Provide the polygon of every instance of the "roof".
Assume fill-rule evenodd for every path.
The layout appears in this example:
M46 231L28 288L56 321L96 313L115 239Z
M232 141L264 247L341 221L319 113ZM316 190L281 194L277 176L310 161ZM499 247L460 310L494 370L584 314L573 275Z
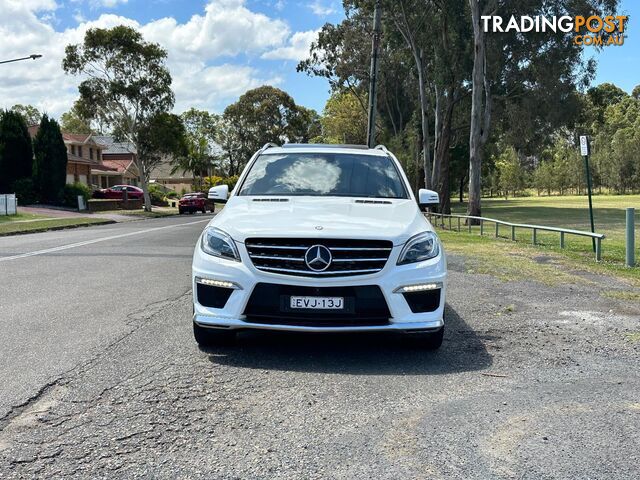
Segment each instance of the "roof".
M92 164L92 171L97 170L95 171L108 172L112 172L116 173L119 172L115 169L103 164L99 164L95 163L97 164Z
M276 146L269 147L262 153L269 154L298 153L332 153L353 154L382 156L387 157L388 153L385 147L381 146L373 148L369 148L363 145L348 145L326 144L284 144L282 147Z
M68 162L83 164L84 164L96 165L97 164L93 161L89 159L83 158L73 154L67 152L67 156Z
M175 166L172 164L170 159L165 157L158 165L154 166L151 172L150 177L152 179L189 179L189 183L192 179L192 175L190 171L185 172L183 173L182 169L178 169L175 173L171 173Z
M96 140L100 138L92 134L79 134L64 132L62 132L63 141L66 143L83 144L91 144L95 145L99 147L103 147L102 142ZM39 130L39 125L35 124L28 126L28 133L33 139L37 134Z
M106 147L103 151L103 155L106 154L136 154L137 152L135 146L130 142L116 142L113 136L93 136L97 141Z
M133 162L133 160L109 160L103 158L102 163L106 166L119 172L123 173L128 170Z

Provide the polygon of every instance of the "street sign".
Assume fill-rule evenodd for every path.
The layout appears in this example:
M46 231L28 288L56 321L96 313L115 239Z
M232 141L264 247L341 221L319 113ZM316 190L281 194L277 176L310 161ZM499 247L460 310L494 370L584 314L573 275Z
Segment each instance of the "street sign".
M588 156L589 154L589 148L588 137L586 136L580 136L580 145L581 155L584 156Z

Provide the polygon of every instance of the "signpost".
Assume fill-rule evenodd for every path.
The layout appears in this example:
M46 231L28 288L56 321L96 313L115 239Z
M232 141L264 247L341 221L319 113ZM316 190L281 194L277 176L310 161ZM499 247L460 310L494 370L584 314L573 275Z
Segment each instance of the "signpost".
M589 140L587 136L580 136L580 151L585 163L585 167L588 193L589 211L590 216L591 232L595 234L595 229L593 212L592 199L592 182L590 169L589 164L589 159L590 149ZM596 242L595 238L592 238L592 244L594 253L596 250Z

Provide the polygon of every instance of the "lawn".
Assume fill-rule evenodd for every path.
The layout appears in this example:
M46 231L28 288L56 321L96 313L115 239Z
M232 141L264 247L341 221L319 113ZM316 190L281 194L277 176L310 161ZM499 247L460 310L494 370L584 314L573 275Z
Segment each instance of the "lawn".
M510 222L553 226L590 231L587 196L561 196L541 197L534 196L510 199L482 199L482 216ZM596 232L605 234L606 238L603 242L603 267L610 267L615 270L624 263L625 249L625 207L636 207L636 234L640 226L640 195L595 195L593 199ZM538 232L537 240L541 245L535 249L561 253L566 257L581 261L585 264L593 262L591 239L570 236L566 236L566 250L559 249L559 234ZM531 230L517 230L517 239L520 244L531 243ZM453 201L452 206L453 213L462 214L466 213L466 205ZM485 226L485 236L491 237L495 234L494 225ZM510 229L503 228L500 235L510 239ZM458 240L468 249L474 246L462 238ZM447 239L453 244L459 241L452 235L447 235ZM630 275L640 278L639 267ZM479 227L474 227L472 231L474 235L479 235ZM640 238L636 239L636 247L640 247ZM453 221L453 228L457 229L457 221ZM635 255L639 261L640 251Z
M47 217L41 215L31 214L19 213L16 215L0 215L0 225L14 222L18 221L33 220L47 218Z
M0 217L0 236L23 233L31 233L57 229L61 229L72 228L82 226L113 223L112 220L101 218L79 217L63 218L48 218L42 217L34 219L32 218L16 218L19 217L38 217L35 215L21 214L23 215L10 216L11 220L7 221L5 217ZM31 221L21 221L23 220L33 220Z
M178 215L178 209L169 207L153 207L152 212L147 212L141 209L131 210L112 210L96 212L99 213L114 214L132 216L146 218L155 218Z

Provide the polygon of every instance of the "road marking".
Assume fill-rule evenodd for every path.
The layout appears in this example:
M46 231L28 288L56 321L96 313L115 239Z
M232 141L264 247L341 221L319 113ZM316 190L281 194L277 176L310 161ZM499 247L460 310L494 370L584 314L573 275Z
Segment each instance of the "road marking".
M83 246L115 239L127 237L171 228L175 228L183 226L197 224L211 221L207 218L206 220L202 220L177 224L151 228L122 234L114 235L106 237L74 243L26 253L7 257L0 257L0 262L46 254Z

